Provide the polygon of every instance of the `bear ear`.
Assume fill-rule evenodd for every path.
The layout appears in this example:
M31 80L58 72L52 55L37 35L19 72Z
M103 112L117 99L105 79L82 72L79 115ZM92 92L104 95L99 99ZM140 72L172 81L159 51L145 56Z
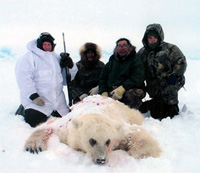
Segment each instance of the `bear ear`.
M81 127L82 123L81 121L75 118L76 119L72 119L72 124L74 128L79 129L77 128Z

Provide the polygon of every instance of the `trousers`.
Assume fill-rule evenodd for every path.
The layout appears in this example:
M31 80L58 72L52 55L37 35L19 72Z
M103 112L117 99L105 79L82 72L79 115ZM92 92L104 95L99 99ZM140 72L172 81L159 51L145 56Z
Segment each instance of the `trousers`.
M47 115L46 115L41 112L34 109L26 109L25 112L24 118L25 122L29 124L31 127L35 127L42 123L46 122L48 118ZM61 117L59 118L63 117L56 111L54 111L50 114L55 117Z
M157 97L155 98L154 98L150 100L143 102L139 110L141 111L139 112L146 113L148 111L150 111L151 116L156 119L163 120L161 119L166 118L168 117L172 118L176 115L178 115L179 111L179 109L178 104L171 105L164 103L162 97Z

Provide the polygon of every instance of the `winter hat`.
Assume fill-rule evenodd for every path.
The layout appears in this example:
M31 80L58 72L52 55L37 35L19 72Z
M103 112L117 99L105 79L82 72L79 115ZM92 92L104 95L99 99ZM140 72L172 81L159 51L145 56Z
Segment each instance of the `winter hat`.
M52 47L52 51L53 51L55 46L54 42L54 38L51 36L52 35L47 32L43 32L43 34L42 32L37 40L37 47L43 50L44 50L43 47L43 42L47 42L51 43Z
M147 38L150 38L148 37L153 36L157 38L158 40L159 38L159 36L157 32L153 30L149 32L148 31Z

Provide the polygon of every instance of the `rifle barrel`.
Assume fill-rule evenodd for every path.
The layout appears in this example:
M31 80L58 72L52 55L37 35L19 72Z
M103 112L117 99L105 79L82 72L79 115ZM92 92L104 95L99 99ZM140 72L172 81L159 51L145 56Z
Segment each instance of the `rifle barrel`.
M65 54L66 52L65 38L64 33L62 33L63 39L64 51Z
M71 75L69 71L69 68L68 67L64 68L66 69L66 74L67 88L68 92L69 106L72 106L72 100L71 89L72 91L71 82ZM64 52L65 54L66 52L65 37L63 32L62 34L63 38Z

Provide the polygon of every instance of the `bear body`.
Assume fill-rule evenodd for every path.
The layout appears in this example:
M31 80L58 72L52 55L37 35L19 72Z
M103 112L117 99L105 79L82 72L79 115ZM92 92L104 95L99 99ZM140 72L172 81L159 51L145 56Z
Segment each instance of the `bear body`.
M100 164L104 164L108 162L108 154L113 150L121 149L126 151L132 156L137 159L148 157L159 157L161 153L161 150L156 140L154 140L148 132L141 126L144 120L143 116L139 111L132 109L120 102L113 100L109 98L104 98L100 96L91 96L93 97L88 97L81 102L77 104L72 107L72 111L65 117L57 120L51 123L51 122L44 123L43 125L37 127L36 129L26 142L25 147L26 150L32 153L39 152L48 149L48 140L52 133L57 134L61 142L68 145L76 150L85 152L90 156L95 163ZM85 107L87 104L87 110ZM61 120L66 119L63 121Z

